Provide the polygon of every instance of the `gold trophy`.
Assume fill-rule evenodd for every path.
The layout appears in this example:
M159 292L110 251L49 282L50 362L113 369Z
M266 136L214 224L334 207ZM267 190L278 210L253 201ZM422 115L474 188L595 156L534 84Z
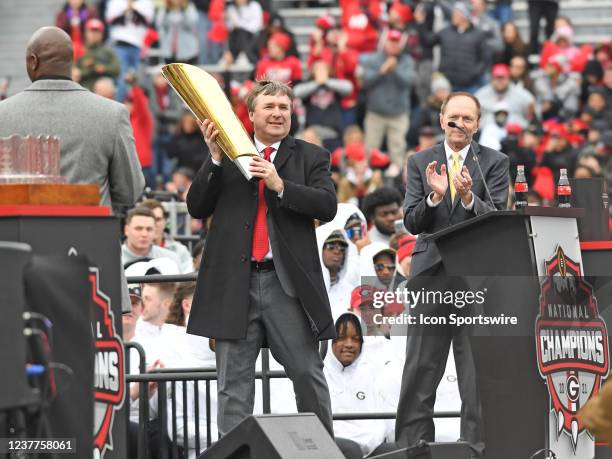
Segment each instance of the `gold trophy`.
M216 142L223 151L235 164L248 181L254 178L249 171L251 157L259 154L242 124L236 116L229 101L219 85L216 79L207 72L195 66L178 63L172 63L162 67L161 72L170 85L188 107L197 119L201 122L207 119L213 122L219 132Z

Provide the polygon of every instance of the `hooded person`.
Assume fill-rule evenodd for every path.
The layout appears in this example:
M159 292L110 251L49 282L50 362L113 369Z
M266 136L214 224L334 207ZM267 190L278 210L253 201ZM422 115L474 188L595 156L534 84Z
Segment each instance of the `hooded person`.
M479 144L499 151L501 148L501 142L507 135L506 126L508 122L509 114L510 110L505 102L498 102L494 108L494 116L493 121L486 124L482 127L481 134L479 141Z
M351 297L351 309L362 318L362 326L366 333L365 344L375 358L387 361L394 355L402 355L401 349L405 350L405 336L395 336L399 339L391 339L391 326L380 322L377 316L394 316L404 312L404 305L394 301L385 301L381 306L380 301L380 292L394 290L396 270L395 268L396 252L382 242L373 242L361 249L360 258L361 285L353 290ZM396 335L406 335L400 332ZM400 348L394 349L395 344Z
M330 228L341 230L346 239L349 244L347 250L347 258L349 261L347 277L348 281L355 286L359 285L360 281L359 262L359 249L356 243L367 236L367 222L364 215L358 207L353 204L347 203L339 203L337 213L332 221L323 226L330 225Z
M385 244L381 242L372 242L362 249L360 255L360 272L362 283L366 283L376 288L386 290L391 289L393 285L393 279L396 273L395 258L396 260L396 251Z
M316 229L317 242L324 281L329 299L332 315L335 321L343 312L349 311L351 292L357 284L356 279L356 273L350 269L359 263L356 249L348 249L354 245L348 241L344 231L344 223L337 222L334 218L333 221L321 226Z
M380 368L375 360L367 358L367 351L363 346L363 337L358 317L352 313L346 312L336 320L336 337L333 341L324 361L324 373L329 387L333 412L374 412L381 411L382 399L379 388L378 376ZM334 421L334 432L337 437L345 438L358 443L364 456L372 455L376 456L385 451L384 447L379 449L385 438L385 420L348 420L346 421Z

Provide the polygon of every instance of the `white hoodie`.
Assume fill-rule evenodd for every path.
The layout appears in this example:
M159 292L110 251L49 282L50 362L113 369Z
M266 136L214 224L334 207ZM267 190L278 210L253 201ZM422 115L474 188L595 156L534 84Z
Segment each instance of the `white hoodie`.
M382 399L376 379L379 369L368 360L363 358L363 352L351 365L344 367L338 360L330 348L325 359L324 366L324 372L329 388L333 413L368 412L376 412L383 411ZM335 436L341 438L346 438L355 441L360 447L365 457L385 441L385 420L348 420L346 421L334 421L333 425Z
M349 311L350 306L350 301L352 290L359 285L359 256L357 248L348 238L344 229L347 219L354 213L359 211L355 206L348 204L339 204L336 218L330 222L318 227L316 231L317 242L321 266L325 284L330 303L332 315L334 321L342 314ZM322 255L323 245L332 232L340 229L348 245L343 264L338 274L338 280L332 287L331 283L329 270L324 264Z

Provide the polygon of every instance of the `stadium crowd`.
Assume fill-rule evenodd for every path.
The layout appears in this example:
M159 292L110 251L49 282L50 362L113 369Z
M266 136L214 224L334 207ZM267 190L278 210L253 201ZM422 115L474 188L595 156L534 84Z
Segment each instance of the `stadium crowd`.
M151 197L169 196L184 202L189 185L208 153L197 123L158 71L159 63L180 62L200 65L215 75L249 134L252 130L244 97L255 79L275 79L292 85L295 94L291 133L329 149L339 205L336 217L316 230L322 268L338 336L325 357L325 370L334 412L394 411L397 405L405 352L405 336L396 335L389 326L363 327L363 321L373 313L373 291L394 289L409 277L411 253L417 239L400 226L408 157L444 139L439 122L440 104L451 91L473 92L483 107L478 141L509 156L512 182L519 164L525 165L530 205L553 205L560 169L565 168L571 178L603 177L612 186L612 51L609 43L575 44L571 18L560 15L558 0L529 0L530 38L522 37L512 18L512 0L455 2L407 0L368 1L354 0L295 2L301 6L340 7L340 17L325 13L315 20L306 55L299 54L295 36L271 1L237 0L226 5L223 0L69 0L57 14L56 24L71 36L74 46L73 80L100 95L124 103L129 111L137 152ZM145 348L148 369L160 367L215 367L214 341L186 334L194 283L131 285L132 312L123 315L124 341L136 341ZM203 240L189 248L168 236L168 211L161 201L148 198L126 213L122 259L127 275L191 273L199 267L208 221L191 220L191 231ZM336 436L355 441L363 458L394 438L393 420L334 421ZM459 412L460 404L452 353L436 401L436 409ZM272 411L285 412L296 406L288 379L272 382ZM436 439L454 441L459 437L458 420L437 420ZM130 389L133 435L138 429L138 389ZM151 419L155 419L156 390L151 384ZM382 315L396 315L402 308L387 305ZM200 406L200 433L206 433L204 411ZM182 445L182 417L175 441ZM542 43L539 19L547 19ZM192 397L187 421L194 422ZM213 396L212 425L216 422Z

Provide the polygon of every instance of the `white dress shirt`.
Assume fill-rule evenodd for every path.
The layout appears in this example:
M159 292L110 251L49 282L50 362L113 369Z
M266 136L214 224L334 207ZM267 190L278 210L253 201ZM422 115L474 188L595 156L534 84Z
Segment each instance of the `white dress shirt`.
M445 140L444 142L444 147L447 160L447 170L449 170L453 160L452 156L454 151L448 144ZM470 148L471 144L468 143L465 147L458 152L460 156L460 170L461 170L466 159ZM428 195L426 202L428 206L433 207L437 207L442 200L438 201L438 203L433 203L432 198L433 192ZM474 205L474 196L472 192L472 201L467 205L465 205L462 200L461 203L466 210L471 211ZM449 176L449 182L451 179Z

